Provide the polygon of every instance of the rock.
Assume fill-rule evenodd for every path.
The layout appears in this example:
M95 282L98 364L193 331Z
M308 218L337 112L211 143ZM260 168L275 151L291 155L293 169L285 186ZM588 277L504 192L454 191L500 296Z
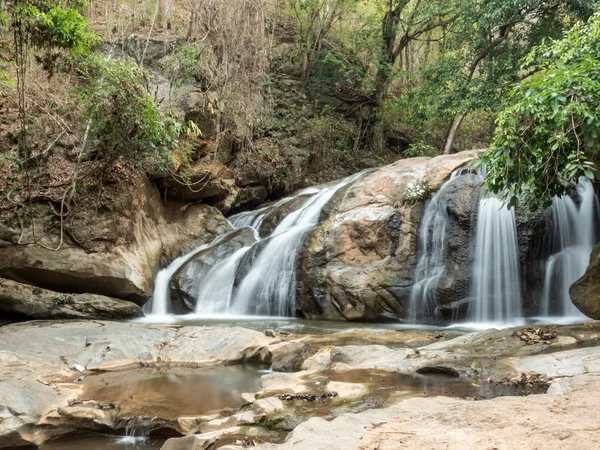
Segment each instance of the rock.
M268 196L268 189L264 186L249 186L241 189L240 190L235 200L232 210L245 209L249 209L257 207L265 202Z
M139 64L143 62L144 66L153 66L162 58L167 55L171 54L173 49L184 40L179 36L167 34L152 34L151 36L139 34L131 34L122 43L124 52L135 60Z
M256 446L256 450L362 450L370 449L387 450L405 449L412 450L442 448L452 450L459 450L467 448L511 449L516 448L549 448L556 449L569 448L594 449L600 447L600 436L587 430L595 428L600 417L600 386L597 382L577 387L566 396L535 395L524 397L503 397L477 402L447 397L411 398L388 408L372 409L358 413L343 414L332 420L313 417L297 426L282 444L263 444Z
M201 283L205 281L199 274L203 273L205 274L213 267L227 257L244 247L252 245L256 240L255 234L253 230L249 228L242 228L233 231L225 235L219 239L218 245L210 245L206 248L202 248L188 261L177 270L172 277L171 282L171 287L172 297L174 301L181 300L187 310L195 311L196 301Z
M475 242L473 231L476 222L481 192L481 180L478 175L468 174L446 183L440 193L439 200L445 204L448 217L445 230L445 267L440 277L437 286L436 293L440 313L447 319L451 319L460 306L463 313L468 309L464 305L469 301L457 304L457 300L468 299L470 294L473 274L473 256L475 252Z
M240 427L232 427L226 429L195 435L178 438L172 438L167 440L161 448L160 450L206 450L214 447L213 446L218 440L230 434L235 435L240 433Z
M196 367L250 361L268 361L270 356L265 347L272 341L259 332L240 328L210 327L182 327L147 325L114 322L86 321L52 322L39 321L8 325L0 328L0 443L1 449L11 449L26 445L39 445L50 439L76 432L113 430L120 425L113 422L113 415L94 401L81 402L82 385L70 381L82 375L76 368L83 368L86 374L90 371L107 371L151 365ZM178 429L182 425L175 421L168 423L157 417L152 423ZM119 404L120 398L114 398L114 404ZM184 425L191 426L188 420Z
M63 294L0 278L0 311L7 314L36 319L129 319L143 316L142 308L131 302L93 294Z
M205 203L210 205L214 205L223 212L227 212L233 206L238 194L238 189L235 184L233 173L223 165L217 162L208 163L202 160L193 165L190 169L179 182L171 178L158 179L159 188L165 191L165 195L169 198L175 199L184 202L191 202L201 200Z
M0 246L0 277L35 286L64 293L83 294L94 294L133 301L142 305L152 294L154 274L164 256L164 264L204 242L212 240L230 228L222 214L216 209L206 205L183 205L172 200L166 209L155 184L137 171L128 182L105 187L111 203L110 208L101 208L97 215L87 214L77 218L76 234L80 242L75 242L66 234L59 249L55 251L60 241L59 236L52 233L45 234L40 245L34 245L32 230L26 229L21 240L25 245ZM37 224L38 240L43 227Z
M579 310L587 316L593 319L600 319L600 244L593 249L590 259L590 263L584 275L571 286L569 291L572 302Z
M412 284L417 252L417 234L424 203L431 193L437 191L454 170L476 157L477 152L464 152L453 155L433 158L419 158L405 159L367 174L336 194L323 213L323 220L307 240L302 256L299 289L299 304L304 315L311 318L358 320L396 320L405 317ZM454 215L457 226L452 241L461 251L446 277L444 300L455 299L467 290L467 277L463 263L468 251L463 245L472 219L471 214L479 194L476 181L472 181L456 189L456 199L449 207L450 216Z
M301 207L306 200L311 194L301 194L294 197L285 198L276 203L266 214L260 226L259 233L262 238L270 235L286 216Z

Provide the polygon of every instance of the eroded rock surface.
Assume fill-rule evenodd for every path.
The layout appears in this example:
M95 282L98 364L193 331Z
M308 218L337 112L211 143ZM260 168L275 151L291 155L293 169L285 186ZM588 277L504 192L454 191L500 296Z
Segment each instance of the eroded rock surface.
M77 243L66 233L61 244L58 234L41 234L42 226L37 223L37 238L40 245L34 243L34 235L31 228L25 229L22 235L14 230L4 229L3 235L6 245L0 246L0 277L41 288L68 294L93 294L132 301L140 305L146 302L152 292L154 274L158 267L204 242L210 241L230 228L222 214L216 208L202 204L185 205L172 201L165 207L156 186L144 176L138 174L137 182L126 190L105 194L113 195L111 208L77 219Z
M108 371L126 368L162 364L196 367L255 360L268 360L268 352L265 347L271 341L262 333L240 328L226 328L159 326L105 322L74 321L66 322L45 322L41 321L10 325L0 328L0 448L13 449L23 445L39 444L49 439L70 433L76 430L107 431L113 427L111 411L116 406L104 407L91 399L81 399L82 386L76 379L95 371Z
M305 315L312 318L363 320L398 319L406 316L417 253L417 234L424 203L431 193L437 191L455 169L464 165L477 156L475 152L463 152L455 155L432 158L417 158L402 160L367 175L340 191L326 212L327 217L311 235L302 256L300 308ZM464 195L459 193L453 210L458 224L471 219L473 201L465 201L468 196L477 198L478 194L472 194L467 188ZM454 288L446 286L448 292L465 291L463 279L457 279ZM461 247L461 240L457 236L456 245Z
M256 242L255 231L250 228L241 228L225 235L212 245L200 250L175 273L171 279L172 299L177 302L181 297L183 307L190 311L194 311L199 290L205 280L198 276L201 273L205 273L217 264L240 249L251 245Z
M26 317L38 319L124 319L142 317L143 313L140 307L131 302L94 294L64 294L35 287L0 278L0 312L17 317Z
M592 252L590 259L590 263L584 275L571 286L569 291L571 299L576 307L587 316L597 320L600 319L600 245L597 245Z

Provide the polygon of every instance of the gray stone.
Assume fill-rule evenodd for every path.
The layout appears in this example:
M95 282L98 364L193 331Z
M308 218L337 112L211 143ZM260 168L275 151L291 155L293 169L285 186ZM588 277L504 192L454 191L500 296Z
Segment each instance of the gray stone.
M64 294L35 287L0 278L0 311L6 313L20 317L40 319L129 319L143 316L142 308L131 302L93 294Z

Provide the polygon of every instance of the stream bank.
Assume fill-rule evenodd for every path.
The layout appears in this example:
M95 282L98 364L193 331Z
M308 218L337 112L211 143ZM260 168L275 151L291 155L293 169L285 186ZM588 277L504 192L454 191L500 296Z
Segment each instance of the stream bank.
M265 448L285 448L301 438L307 442L298 448L310 448L306 430L323 440L321 448L362 448L347 440L353 437L378 438L377 429L369 424L387 421L392 431L406 411L427 416L431 420L464 420L463 411L475 406L481 414L499 414L497 404L525 408L534 397L533 405L567 401L571 390L588 392L586 403L594 399L595 382L600 381L600 322L550 327L548 343L535 339L537 329L516 328L460 333L434 329L397 330L353 329L318 335L255 331L237 327L176 326L87 321L38 321L0 327L2 420L0 424L0 448L27 447L61 439L92 434L126 434L132 430L152 437L189 436L165 441L164 450L219 447L253 441ZM227 390L241 392L231 403L203 409L213 390L209 380L232 381ZM349 421L357 425L338 443L334 430L338 423L348 428ZM576 440L580 438L577 429L564 425ZM188 397L176 393L187 384ZM546 392L550 393L524 398L516 396ZM151 448L156 440L138 442ZM529 345L521 336L533 336ZM161 388L145 389L149 382ZM45 342L33 347L27 342ZM593 408L586 419L595 416Z

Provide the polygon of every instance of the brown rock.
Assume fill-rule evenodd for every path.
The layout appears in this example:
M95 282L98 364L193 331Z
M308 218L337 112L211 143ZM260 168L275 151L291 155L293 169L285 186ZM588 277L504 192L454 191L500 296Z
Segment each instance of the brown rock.
M308 239L302 257L300 296L301 309L307 317L355 320L399 319L404 316L413 281L413 272L416 262L419 219L425 202L449 177L453 171L476 157L477 152L463 152L454 155L426 158L405 159L367 174L344 189L339 191L325 211L326 217ZM470 196L470 191L457 197L455 204ZM456 207L457 221L461 221L460 208ZM467 208L464 213L471 218L471 210Z
M590 258L590 263L584 275L571 286L569 291L571 299L576 307L587 316L593 319L600 319L600 244L594 248Z

